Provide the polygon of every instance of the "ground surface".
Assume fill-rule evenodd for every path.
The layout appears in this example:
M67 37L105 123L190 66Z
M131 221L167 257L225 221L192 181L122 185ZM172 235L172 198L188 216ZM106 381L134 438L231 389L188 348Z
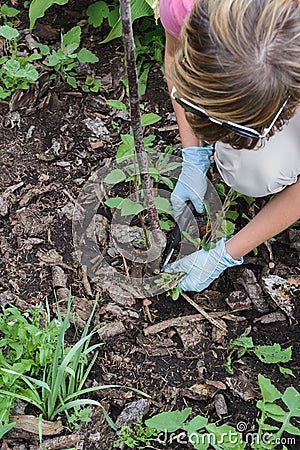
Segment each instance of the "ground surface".
M220 330L206 320L182 297L174 303L165 293L146 300L132 297L121 297L85 276L74 252L72 232L72 216L76 199L92 173L113 158L120 143L120 133L128 132L129 122L127 117L106 106L105 99L123 99L124 93L122 82L122 46L119 40L102 47L97 44L105 35L105 30L92 30L84 24L84 45L98 54L100 60L92 70L103 83L99 94L87 94L75 91L65 84L45 77L31 92L0 104L1 125L0 184L0 301L3 306L11 303L24 310L48 299L54 304L54 291L60 288L61 304L66 300L66 290L70 288L75 296L74 307L83 321L87 318L97 293L100 297L95 321L115 325L116 330L101 336L105 344L90 376L90 383L117 384L136 387L152 397L143 407L144 418L159 412L191 406L194 414L207 415L210 420L234 425L244 421L247 430L254 430L257 413L255 405L259 395L257 373L265 374L282 392L290 384L299 389L299 287L300 230L296 227L281 234L269 247L261 245L256 256L249 254L243 266L229 271L203 293L189 295L210 314L220 313L225 331ZM255 345L279 343L284 347L293 346L293 358L288 367L294 371L295 378L280 373L277 366L262 364L253 356L244 358L245 365L234 364L234 375L229 375L224 369L229 341L240 336L249 325ZM175 123L170 115L172 110L161 69L154 65L151 70L147 92L143 101L146 111L158 113L163 119L149 131L155 134L158 152L170 144L179 144ZM109 450L117 436L106 423L100 409L93 409L91 422L74 431L65 428L61 436L50 437L47 448L76 448ZM36 37L52 45L56 44L60 31L65 31L85 18L83 1L76 6L54 7L36 27ZM97 396L115 421L124 409L142 398L127 390L107 390ZM15 429L2 440L2 450L22 450L39 448L37 435ZM282 278L272 288L284 300L282 310L269 294L261 279L272 274ZM231 311L236 290L244 300L242 311ZM59 284L54 275L56 266L61 267L67 279ZM257 299L267 304L270 322L261 319L266 315L257 304ZM106 135L96 130L99 118L110 134ZM167 448L192 448L187 445L172 443ZM249 215L249 206L241 201L239 208ZM171 321L158 328L149 328L166 320ZM21 28L28 26L24 12ZM125 266L116 259L121 271ZM288 314L286 303L293 306ZM255 203L253 210L261 205L261 201ZM109 220L110 212L103 210ZM300 448L295 444L287 448ZM283 278L287 284L283 290ZM172 319L186 317L178 321Z

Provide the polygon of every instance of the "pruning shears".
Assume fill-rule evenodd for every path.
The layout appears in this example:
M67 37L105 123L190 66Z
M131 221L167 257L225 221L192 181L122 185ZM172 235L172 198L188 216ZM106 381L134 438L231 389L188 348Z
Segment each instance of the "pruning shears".
M171 236L168 248L166 254L162 267L163 270L167 264L168 264L172 256L175 249L179 244L181 240L182 231L186 231L189 227L194 218L194 214L196 211L192 202L188 200L185 205L185 207L175 226Z

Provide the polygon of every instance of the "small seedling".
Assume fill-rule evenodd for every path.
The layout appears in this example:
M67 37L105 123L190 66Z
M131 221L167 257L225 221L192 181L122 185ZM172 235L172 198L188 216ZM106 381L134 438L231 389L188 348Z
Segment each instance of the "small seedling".
M158 442L157 436L157 432L153 429L144 426L141 420L139 420L133 424L132 427L126 426L122 426L120 432L120 438L114 443L113 448L118 448L121 444L125 444L129 448L138 450L142 450L149 446L154 442Z
M17 16L18 15L20 11L17 9L13 7L9 7L8 5L4 4L2 4L0 8L0 17L2 21L5 25L12 26L12 24L9 19L10 19Z
M101 88L101 80L93 78L92 76L88 75L83 85L82 86L82 90L85 92L89 92L98 93L100 88Z
M30 85L38 79L39 74L38 72L31 62L42 57L36 53L22 57L18 56L19 49L20 45L18 44L17 37L19 36L19 32L10 24L6 24L1 26L0 27L0 35L3 39L3 55L0 59L0 100L11 96L16 90L25 90L29 89Z
M242 364L243 364L242 358L247 354L253 354L262 362L266 364L278 364L280 372L283 373L294 376L293 372L280 364L290 362L292 358L292 347L287 347L286 349L282 349L279 343L275 343L272 345L261 345L255 346L252 339L249 335L251 331L251 327L248 327L242 335L237 339L231 342L228 351L227 361L226 359L225 367L228 372L232 374L233 372L232 364L234 360Z
M48 46L37 43L36 44L39 48L42 54L46 58L43 62L46 66L51 67L61 76L61 78L74 88L77 88L76 74L76 63L95 63L99 61L98 57L92 52L85 48L81 48L77 53L76 51L80 45L81 35L81 29L79 26L75 26L66 33L61 35L61 44L58 50L50 50ZM88 82L93 87L94 80L89 78L88 77ZM97 82L94 88L99 87ZM89 84L85 83L86 88L88 88ZM54 79L55 75L52 76Z

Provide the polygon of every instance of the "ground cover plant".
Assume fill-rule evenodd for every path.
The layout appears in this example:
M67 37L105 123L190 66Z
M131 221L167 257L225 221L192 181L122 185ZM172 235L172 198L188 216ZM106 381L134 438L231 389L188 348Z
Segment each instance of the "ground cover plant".
M293 426L289 420L293 417L299 417L300 411L300 393L291 387L287 388L284 393L279 392L272 384L269 379L259 374L259 384L263 400L258 401L256 406L261 412L257 421L259 430L255 433L248 433L244 438L242 433L241 424L238 424L237 429L228 425L219 425L215 423L209 423L207 418L199 415L188 421L192 408L181 410L160 413L145 421L145 425L137 422L133 428L125 427L121 429L122 437L116 444L124 440L130 448L142 448L154 441L164 444L168 442L189 443L197 450L205 450L209 448L243 450L248 444L250 449L275 449L283 442L295 443L295 437L283 439L282 434L286 432L291 435L299 435L299 429ZM280 399L286 405L287 411L274 402ZM280 424L282 426L267 424L268 418ZM282 444L282 449L287 450L286 446ZM144 446L139 446L143 440Z
M48 299L50 317L57 317L57 302L64 322L70 287L77 321L76 335L66 334L66 344L70 349L80 341L84 327L92 313L95 297L99 296L90 329L97 328L90 345L104 343L90 353L90 363L94 359L81 390L94 389L87 395L95 404L58 414L54 421L40 421L51 433L41 437L44 448L84 448L90 450L118 448L193 448L192 443L175 438L185 430L169 431L177 435L165 445L155 440L160 431L144 426L163 413L180 417L184 426L202 423L196 431L209 429L212 436L235 430L242 434L244 440L253 433L260 434L258 448L298 449L299 413L298 409L299 389L299 224L294 226L247 256L244 265L225 274L202 294L188 293L191 300L201 308L206 317L177 292L175 302L167 293L167 281L158 295L139 297L130 282L111 286L109 276L101 282L90 276L88 268L78 263L72 232L72 224L87 183L99 168L113 167L122 171L112 171L105 183L108 195L99 201L90 235L96 234L97 250L108 260L108 270L115 270L127 279L143 275L144 266L125 257L116 248L111 222L117 211L109 203L112 198L136 201L134 193L134 161L122 157L133 150L123 46L120 38L101 44L110 35L112 23L103 4L103 20L93 17L96 2L69 1L64 4L50 2L29 33L28 4L6 1L1 16L0 33L16 30L0 50L2 58L10 58L16 44L16 60L35 54L42 57L25 61L39 73L36 81L16 90L2 84L6 74L2 72L1 87L12 90L0 103L1 142L0 161L0 302L7 314L7 324L0 327L12 347L8 353L2 341L1 367L19 373L30 365L32 379L38 380L41 368L40 360L47 360L55 349L56 326L41 334L37 332L37 323L26 317L26 310L33 310ZM149 69L146 90L140 99L144 136L153 187L168 192L172 191L180 165L180 144L159 56L151 58L147 55L144 65L155 60ZM0 430L1 447L6 450L37 450L40 446L38 408L26 401L16 401L11 411L13 395L6 395L2 400L11 404L0 408L6 415ZM226 189L212 163L211 176L221 201L226 204L227 231L234 226L236 231L255 214L267 199L245 199ZM63 39L72 29L78 46L70 54L78 53L83 47L96 55L98 61L87 63L71 58L77 64L66 73L74 71L77 87L73 87L55 69L42 63L62 48ZM129 241L137 252L144 249L146 239L137 214L133 222L116 237L120 240ZM1 380L13 380L9 391L20 388L47 396L47 387L28 379L30 386L18 375L3 371ZM134 22L136 43L148 48L152 38L146 33L156 31L141 17ZM159 214L163 230L168 239L174 226L172 215L162 208ZM37 428L22 422L7 424L9 416L35 417ZM97 390L98 385L118 385L132 387L148 394L149 399L132 390L116 388ZM279 441L262 448L261 436L268 432ZM186 234L187 245L193 250L200 242ZM30 343L24 348L23 341L28 335L28 327L32 331ZM209 231L206 223L201 223L201 238ZM29 49L28 42L34 42L47 47ZM60 421L64 427L55 430L49 425ZM116 2L107 3L110 12L114 11ZM225 370L229 359L232 373Z

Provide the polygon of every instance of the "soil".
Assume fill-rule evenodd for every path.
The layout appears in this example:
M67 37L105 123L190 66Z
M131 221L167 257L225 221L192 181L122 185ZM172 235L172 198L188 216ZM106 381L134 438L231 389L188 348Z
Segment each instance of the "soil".
M47 72L28 92L18 92L11 99L0 104L1 125L0 232L0 301L3 307L11 303L24 310L48 300L55 315L55 292L63 308L70 288L74 297L74 309L85 323L97 294L99 300L93 325L106 324L108 331L98 335L104 343L88 380L89 384L116 384L138 388L149 395L140 415L145 419L159 412L192 407L193 414L206 415L210 421L236 425L243 422L249 432L255 430L258 411L255 405L260 396L257 379L259 372L267 377L283 392L286 387L293 386L299 390L299 340L300 228L296 226L282 233L272 242L259 247L257 255L249 254L241 267L230 269L202 293L187 294L212 317L219 315L219 322L226 331L220 329L206 319L182 296L175 302L165 292L148 298L123 297L86 275L76 256L72 230L72 219L77 199L92 174L114 159L121 135L129 132L130 118L106 105L106 99L125 99L125 90L121 81L124 73L122 41L117 40L105 45L98 45L108 32L105 28L93 29L86 24L85 10L88 2L69 2L65 7L52 6L34 29L35 38L52 46L58 45L60 33L81 22L84 45L98 55L100 61L91 68L82 66L78 79L83 80L90 69L103 84L98 95L74 90L57 78L52 80ZM180 142L162 70L158 65L152 65L146 93L142 100L146 112L157 112L162 118L159 123L147 128L147 132L155 135L155 147L158 152L171 143L179 154ZM91 422L80 425L78 430L64 429L60 435L45 438L44 448L81 448L86 450L111 449L117 435L107 423L100 408L92 408ZM295 378L280 373L278 365L264 364L253 356L244 356L243 364L233 363L234 373L230 376L224 367L230 342L240 336L249 326L255 346L278 343L284 348L292 345L293 359L287 366L295 373ZM108 389L93 395L106 409L112 419L120 422L120 414L132 404L137 411L141 396L127 389ZM40 448L37 435L15 428L2 439L1 450L23 450ZM258 199L250 206L241 199L238 204L239 211L251 216L263 203ZM109 257L109 263L125 273L124 261L117 254ZM58 266L68 280L58 284L54 274ZM263 281L277 276L270 296ZM20 29L28 28L27 11L22 9ZM110 210L102 204L98 212L107 218L109 228ZM190 444L169 443L165 448L193 448ZM100 135L95 128L99 119L109 134ZM212 180L217 180L218 176L212 164ZM287 446L294 449L299 448L299 441ZM227 407L220 409L220 397ZM238 228L244 225L243 219L239 219Z

